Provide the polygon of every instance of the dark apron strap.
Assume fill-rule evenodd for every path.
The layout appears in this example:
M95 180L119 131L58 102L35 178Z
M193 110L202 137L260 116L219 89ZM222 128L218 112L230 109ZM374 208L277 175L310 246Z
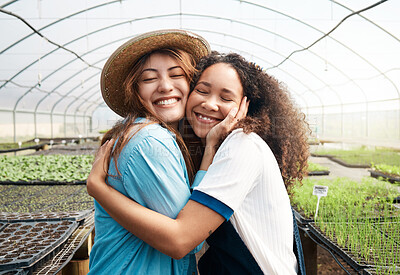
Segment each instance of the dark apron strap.
M207 240L207 242L210 246L206 252L199 261L198 266L201 275L208 274L222 275L227 274L236 274L240 275L251 274L263 274L261 269L248 249L230 222L226 220Z
M248 249L230 222L226 220L207 240L207 242L210 246L204 255L199 259L198 268L201 275L222 275L229 274L236 275L249 274L254 275L263 273L261 269ZM306 275L305 268L304 259L298 226L293 213L293 232L294 236L293 241L293 248L298 264L298 275Z

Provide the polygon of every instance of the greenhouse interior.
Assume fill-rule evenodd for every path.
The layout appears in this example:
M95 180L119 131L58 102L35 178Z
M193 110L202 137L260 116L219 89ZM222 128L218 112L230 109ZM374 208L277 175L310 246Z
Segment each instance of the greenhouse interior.
M123 119L108 106L102 95L100 80L104 65L116 49L135 36L157 30L184 30L201 36L209 43L211 50L223 53L237 53L258 66L265 73L277 79L304 116L308 126L308 169L303 179L294 185L289 198L300 234L306 274L400 274L400 0L312 0L306 1L226 0L212 1L172 0L168 1L156 0L141 1L127 0L58 0L8 0L0 2L0 214L0 274L88 274L90 254L95 241L95 211L93 198L87 192L86 184L94 159L105 133Z

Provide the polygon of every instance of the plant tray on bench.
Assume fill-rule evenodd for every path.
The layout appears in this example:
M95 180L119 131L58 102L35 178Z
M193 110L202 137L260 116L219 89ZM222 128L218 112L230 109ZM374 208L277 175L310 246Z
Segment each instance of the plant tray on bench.
M0 232L0 270L11 270L21 268L33 270L45 259L62 246L66 242L68 238L78 226L78 222L70 221L58 221L42 222L26 222L8 223Z

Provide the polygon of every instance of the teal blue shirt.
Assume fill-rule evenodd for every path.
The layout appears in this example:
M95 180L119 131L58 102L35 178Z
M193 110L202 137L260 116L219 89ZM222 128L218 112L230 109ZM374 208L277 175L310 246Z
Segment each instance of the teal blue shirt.
M135 134L123 149L118 159L118 166L121 176L117 177L108 177L109 184L123 194L146 207L170 217L174 219L187 202L190 195L190 186L184 159L174 137L169 131L157 124L152 124L145 127ZM90 255L90 274L144 274L148 275L167 274L196 274L196 264L194 252L197 252L200 246L190 254L179 260L175 260L153 248L126 230L110 217L104 209L95 200L95 242ZM111 175L117 175L113 159L108 169ZM135 122L143 122L143 119L139 119Z

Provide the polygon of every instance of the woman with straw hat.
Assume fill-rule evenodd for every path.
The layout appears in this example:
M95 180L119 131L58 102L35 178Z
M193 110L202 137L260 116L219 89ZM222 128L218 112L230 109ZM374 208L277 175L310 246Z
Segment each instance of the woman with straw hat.
M178 131L178 123L183 117L189 90L189 83L195 70L195 63L210 52L208 43L201 37L191 32L180 30L161 30L147 33L134 37L117 49L106 62L101 75L101 89L104 100L111 109L125 119L117 124L104 136L103 141L113 137L116 141L113 152L108 157L108 183L118 191L146 207L173 218L177 215L190 196L189 179L193 174L189 153ZM178 261L158 251L127 231L108 215L106 211L95 200L95 242L90 255L90 274L192 274L197 271L194 254L188 255Z

